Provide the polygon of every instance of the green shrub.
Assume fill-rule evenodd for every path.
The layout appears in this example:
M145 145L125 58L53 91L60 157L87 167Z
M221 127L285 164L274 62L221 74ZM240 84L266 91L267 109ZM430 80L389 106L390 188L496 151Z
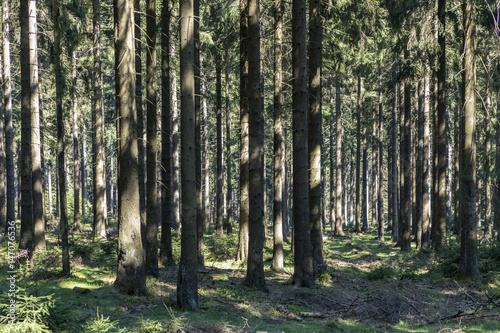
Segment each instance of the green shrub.
M372 281L386 279L392 278L396 277L398 273L397 270L390 266L386 265L381 265L373 270L369 272L368 272L366 276L368 280Z
M207 247L209 248L210 252L207 257L214 260L224 260L233 259L236 257L238 248L238 234L234 233L230 235L215 235L207 239Z
M97 308L97 313L96 318L87 321L87 322L84 326L84 332L89 333L101 333L112 332L117 330L116 324L119 322L115 321L110 321L109 317L105 318L102 314L100 315Z

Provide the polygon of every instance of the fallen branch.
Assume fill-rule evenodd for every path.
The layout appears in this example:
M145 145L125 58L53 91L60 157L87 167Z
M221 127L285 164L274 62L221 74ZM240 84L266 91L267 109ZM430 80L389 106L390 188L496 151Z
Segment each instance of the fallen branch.
M349 306L346 310L342 317L343 318L345 317L351 308L359 298L360 296L359 294Z
M460 290L466 294L474 303L478 303L472 296L468 294L466 290L461 287L456 280L453 280Z

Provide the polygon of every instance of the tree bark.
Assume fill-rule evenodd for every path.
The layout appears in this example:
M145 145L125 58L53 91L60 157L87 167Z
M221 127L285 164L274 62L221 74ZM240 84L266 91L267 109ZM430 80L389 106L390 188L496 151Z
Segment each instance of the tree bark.
M173 218L173 203L172 180L172 145L171 138L172 134L171 103L170 94L171 96L170 69L170 35L171 13L171 4L170 0L163 0L161 16L161 25L162 29L161 40L161 45L162 57L161 61L162 71L162 85L161 89L162 95L162 188L162 205L160 257L160 262L165 266L173 266L174 264L172 249L171 231Z
M144 127L143 93L143 70L142 66L143 52L143 30L141 20L141 16L144 11L142 7L143 3L139 0L134 0L134 15L135 25L134 29L135 39L135 78L136 82L135 89L135 99L137 116L138 148L138 162L139 199L141 218L141 232L144 244L146 246L147 212L146 171L146 162L147 162L145 150L146 150L146 139Z
M255 288L267 291L264 275L263 254L263 249L265 237L263 220L264 216L264 173L263 166L264 144L264 119L263 112L260 59L260 47L259 0L248 0L248 102L249 112L248 116L249 140L249 179L249 241L247 267L247 272L245 284Z
M115 0L114 5L115 33L115 73L117 124L118 158L118 221L119 225L117 277L115 283L120 293L135 295L145 295L146 288L145 255L141 230L141 216L139 203L138 148L137 112L135 100L136 82L134 60L135 50L133 29L134 25L134 8L132 0Z
M412 180L411 157L412 153L411 124L411 83L407 80L404 84L404 114L402 117L403 129L402 138L403 136L402 149L402 173L404 180L402 198L403 207L402 212L402 227L401 250L404 251L411 249L411 228L412 206ZM409 50L405 50L405 60L409 59Z
M79 159L78 120L79 117L78 112L78 107L76 90L77 84L77 63L76 50L73 53L73 67L72 71L73 87L72 91L73 131L73 171L74 193L73 191L74 199L73 226L73 230L80 230L81 226L80 225L81 221L80 220L80 163Z
M471 279L481 279L479 268L479 260L477 238L477 210L476 206L477 194L476 169L476 140L475 136L476 124L476 68L475 61L476 39L476 23L475 0L465 0L462 5L463 13L463 25L464 29L463 46L464 53L463 62L463 108L464 110L462 146L460 188L461 199L462 199L460 206L462 210L461 217L461 240L460 261L458 270L460 274Z
M437 149L437 173L436 171L437 182L435 182L437 186L434 190L437 194L436 208L434 213L437 214L435 221L436 222L435 245L435 249L438 250L445 244L446 236L447 203L446 192L446 173L448 161L446 130L446 94L445 90L446 78L446 62L445 47L446 43L445 36L446 27L445 23L446 19L446 0L438 0L438 18L440 26L438 36L439 51L437 79L437 126L435 130Z
M323 35L321 10L322 6L322 0L309 0L309 32L308 53L309 57L308 66L308 142L309 164L309 197L310 205L309 209L310 221L310 234L312 246L313 264L314 271L320 274L324 273L323 246L323 235L322 228L323 224L322 213L322 156L323 139L322 132L321 74L322 62L322 35Z
M33 32L30 14L31 6L31 0L22 0L20 3L20 19L21 31L20 50L21 72L21 142L20 165L20 189L21 199L20 203L21 221L21 236L19 248L28 250L31 258L33 247L34 230L33 229L32 176L31 129L31 115L32 85L31 79L32 69L31 62L32 54L30 44L30 33Z
M275 23L274 38L274 110L273 116L274 118L274 135L273 140L274 162L274 186L273 209L273 251L272 268L275 270L281 270L284 266L283 237L283 196L284 174L284 143L282 117L283 102L282 83L282 77L283 73L282 66L282 40L283 18L282 16L283 6L282 0L274 0L274 7L275 11L274 16Z
M157 143L157 128L158 124L157 115L157 99L156 90L157 90L156 77L156 0L146 0L146 38L147 42L146 71L147 128L147 141L146 145L147 157L147 166L146 221L146 274L151 275L155 277L159 277L158 262L158 243L157 239L158 229L158 218L157 220L158 206L157 173L157 156L158 152Z
M229 68L230 64L229 53L229 43L228 41L229 37L225 37L225 42L226 43L225 50L225 99L226 121L226 139L225 137L226 145L226 196L227 200L226 219L226 230L228 234L232 234L233 222L232 195L231 172L231 123L229 101ZM229 23L226 21L226 36L230 36L227 27Z
M360 194L361 186L360 182L361 164L362 163L361 156L361 92L361 76L358 75L357 107L356 116L356 152L356 169L355 192L355 232L361 232L361 201Z
M180 0L180 64L181 108L181 153L182 219L181 252L177 285L177 303L180 308L189 308L193 310L198 310L198 300L197 281L198 265L197 232L196 180L195 135L195 113L194 100L195 96L194 71L194 11L193 0Z
M398 132L397 114L398 98L398 85L396 82L394 86L393 102L391 116L391 154L392 152L391 161L392 165L391 170L392 171L390 177L392 177L391 184L392 185L390 190L392 199L392 240L395 244L399 242L399 210L398 187L398 162L397 164L398 156L397 144ZM395 65L394 70L394 78L398 77L397 76L397 68Z
M307 37L306 14L307 9L305 0L293 0L292 5L292 67L293 71L292 104L293 119L292 123L293 133L293 215L294 237L294 272L292 284L298 286L310 287L314 284L313 275L313 262L310 235L309 204L308 188L309 184L308 178L308 146L307 109L307 58L305 46Z
M62 74L61 57L61 44L59 30L59 18L60 14L58 1L52 1L52 14L54 29L54 46L56 89L56 102L57 124L57 155L59 195L59 212L61 235L63 275L70 275L70 260L69 255L68 232L67 206L66 191L65 162L65 133L63 113L63 105L64 83Z
M248 113L249 111L247 91L248 69L248 50L249 46L248 41L248 0L240 0L239 4L240 16L240 61L239 65L240 73L240 160L240 216L239 243L237 256L237 260L246 263L248 255L248 237L249 227L248 223L249 205L248 189L249 183L249 170L248 161L249 157L248 142Z
M422 234L421 247L424 248L428 246L430 241L430 237L429 232L431 200L430 195L430 183L431 179L430 166L430 98L429 94L430 90L430 82L429 75L430 71L428 62L426 62L426 70L424 78L424 98L423 121L423 158L422 162L423 166L422 187Z
M6 167L6 222L15 221L15 201L16 197L15 184L14 155L14 137L12 115L12 90L11 71L10 48L9 2L8 0L2 0L2 11L3 23L2 21L3 35L2 41L3 47L3 73L4 77L3 84L3 96L5 112L5 135ZM7 228L8 223L4 224Z
M94 239L97 238L103 240L107 239L107 233L106 229L107 225L106 191L105 168L104 126L103 93L101 62L101 31L100 4L99 0L93 0L93 25L94 45L93 49L94 65L93 71L94 93L94 129L93 133L94 165L94 189L93 193L94 205Z
M377 217L378 235L378 239L381 243L385 241L384 234L385 230L384 229L383 206L384 203L383 198L383 188L382 184L383 178L383 129L382 131L383 123L383 112L382 89L382 76L381 67L379 64L378 75L379 92L378 99L378 104L379 108L378 113L378 119L377 126L378 124L377 135L377 146L374 145L374 149L378 149L378 155L376 156L377 164L377 190L376 192L378 197L377 200Z
M31 127L32 179L32 188L34 235L34 252L43 251L46 249L45 238L45 219L44 202L43 198L44 194L43 189L43 177L41 159L41 140L40 119L39 96L38 52L37 47L37 27L36 0L30 0L30 61L31 67L30 71L31 83Z
M223 158L223 138L222 115L222 110L221 71L221 67L222 65L220 60L216 60L216 123L217 133L216 137L217 173L217 186L216 199L217 197L216 206L217 204L216 233L219 236L223 234L223 227L224 195Z
M342 122L343 114L342 116L341 100L340 81L337 76L335 80L336 86L336 171L335 169L336 177L336 196L335 200L336 204L335 225L335 234L342 236L344 235L343 230L343 212L342 205L344 201L343 198L344 193L343 184L343 161L342 157L343 141L344 135Z

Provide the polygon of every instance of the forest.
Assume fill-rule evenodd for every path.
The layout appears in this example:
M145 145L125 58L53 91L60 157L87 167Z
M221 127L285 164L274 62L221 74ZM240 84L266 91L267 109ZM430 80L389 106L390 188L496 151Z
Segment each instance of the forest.
M500 2L496 0L237 0L1 0L0 197L0 331L10 332L500 332Z

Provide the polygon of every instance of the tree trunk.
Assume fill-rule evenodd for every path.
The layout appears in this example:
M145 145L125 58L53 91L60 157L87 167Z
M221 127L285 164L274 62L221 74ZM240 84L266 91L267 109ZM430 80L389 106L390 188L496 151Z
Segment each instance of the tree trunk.
M5 99L1 98L0 101L0 229L8 230L6 219L6 194L5 171L5 163L6 159L5 142L4 117L5 109L3 104ZM3 67L0 67L0 78L2 83L4 82Z
M34 235L34 251L43 251L46 249L45 238L45 216L43 201L44 194L43 189L43 177L41 161L41 141L39 95L38 61L37 38L37 27L36 0L30 0L30 61L31 67L30 71L31 83L31 130L32 178L33 188L32 188Z
M334 147L335 129L334 106L334 87L332 84L330 87L330 113L331 111L329 126L329 164L330 168L329 181L329 198L330 196L328 207L329 205L329 216L331 227L332 232L335 232L335 219L336 221L335 212L336 205L335 196L335 162Z
M421 247L423 248L427 247L430 241L430 237L429 232L431 200L430 195L430 182L431 180L430 165L430 98L429 94L430 90L430 84L429 75L430 71L428 62L426 62L424 81L424 98L423 121L423 154L422 163L423 167L422 186L422 234Z
M73 86L72 92L73 124L73 165L74 199L73 230L80 230L81 226L80 225L80 180L79 150L78 129L78 108L76 92L77 82L77 65L76 50L73 53L73 68L72 72Z
M199 26L200 9L199 0L194 0L193 3L194 8L195 24L194 38L195 40L195 65L194 69L195 81L195 145L196 149L195 153L196 175L196 187L197 223L197 237L198 259L198 269L204 269L204 242L203 238L204 232L204 221L202 181L202 167L201 144L201 77L200 38L200 24Z
M115 283L120 293L135 295L145 295L146 288L145 255L141 230L141 216L139 202L139 188L138 165L139 161L138 150L137 113L135 99L136 84L135 77L134 54L135 47L133 36L134 19L133 14L134 9L132 0L115 0L114 5L115 29L115 54L117 129L118 153L118 221L119 225L117 277Z
M274 186L273 209L273 251L272 268L275 270L281 270L284 266L283 237L283 225L284 221L283 216L283 199L284 171L284 143L282 117L283 100L282 85L282 77L283 73L282 66L282 38L283 20L282 16L283 6L282 0L274 0L274 7L275 11L274 16L275 23L274 38L274 111L273 115L274 119L274 135L273 140L274 162Z
M11 71L10 48L9 6L9 1L7 0L2 1L3 33L2 44L3 42L3 63L4 85L3 94L5 113L5 132L6 168L6 222L14 221L15 221L15 197L16 199L15 182L14 155L14 138L12 116L12 92ZM5 227L9 226L7 222Z
M399 211L398 188L398 162L397 164L398 156L397 142L398 134L397 112L398 100L398 84L395 82L394 87L393 101L391 117L391 142L392 152L391 161L392 165L391 170L392 171L390 177L392 177L391 183L392 185L390 190L392 199L392 242L397 243L399 242ZM394 70L394 78L398 77L397 76L397 68L395 65Z
M361 205L360 194L361 186L360 182L361 164L362 163L361 156L361 93L361 77L362 76L358 75L357 105L356 118L357 127L356 134L356 170L355 193L355 232L361 232Z
M379 64L378 75L378 83L379 87L378 98L378 104L379 108L378 113L378 119L377 126L378 124L377 135L377 146L373 146L377 150L378 148L378 155L376 156L377 166L377 188L376 192L378 197L377 200L377 215L378 237L379 242L385 242L384 233L383 204L383 188L382 184L383 178L383 113L382 86L382 76L381 67Z
M81 210L81 214L84 218L86 215L87 191L87 161L86 128L86 124L84 120L83 122L83 127L82 131L83 135L82 144L82 154L81 152L82 158L81 163L82 173L81 171L82 177L82 191ZM51 201L51 197L49 195L49 201ZM52 216L52 211L50 213ZM50 207L52 206L51 204Z
M59 197L59 212L61 234L62 256L63 275L70 275L70 260L69 255L68 232L67 206L66 191L65 162L65 134L63 112L63 105L64 83L62 74L61 57L61 44L59 32L59 18L60 14L58 1L52 1L52 14L54 29L54 46L56 89L57 132L57 154Z
M199 60L201 65L200 70L202 79L201 84L202 107L203 129L203 154L202 159L204 162L203 168L204 190L204 204L203 202L204 210L204 231L209 230L210 224L210 171L209 148L209 139L208 116L208 110L206 94L206 78L202 67L203 63L202 59ZM199 252L203 250L203 244L201 243L202 248L199 248ZM203 237L199 240L203 241ZM197 236L200 237L200 234Z
M162 205L160 257L160 262L165 266L173 266L174 264L172 249L171 231L173 218L173 203L172 180L172 145L171 141L172 131L171 107L170 60L170 35L171 13L171 4L170 0L164 0L161 15L161 25L162 29L161 40L161 45L162 57L161 61L162 79L162 85L161 89L162 95L162 173Z
M240 16L240 62L239 66L240 72L240 159L240 216L239 243L237 256L237 260L246 263L248 256L248 237L249 227L248 223L249 205L248 189L249 183L249 170L248 161L249 157L248 142L248 122L249 102L247 94L248 66L248 50L249 46L248 39L248 0L240 0L239 4Z
M464 112L462 146L460 188L461 200L461 240L460 261L458 270L460 274L472 279L481 279L479 268L479 259L477 239L477 211L476 206L477 194L476 171L476 140L475 136L476 124L476 68L475 61L476 39L476 25L475 0L465 0L462 5L463 13L463 25L464 29L463 46L464 53L463 62L463 106Z
M438 186L434 190L437 194L436 208L434 213L437 214L436 222L435 249L438 250L445 244L446 236L447 203L446 192L446 174L448 159L447 148L446 125L447 121L446 116L446 97L445 93L446 75L445 34L446 28L445 24L446 18L446 0L438 0L438 17L440 25L438 37L438 42L440 49L438 62L439 62L437 77L437 122L437 126L435 130L437 146L437 170L436 174L437 180L436 185Z
M158 152L157 143L157 128L158 124L157 115L157 99L156 90L157 90L156 77L156 0L146 0L146 37L147 41L146 74L147 125L147 141L146 145L147 157L147 170L146 219L146 274L151 275L155 277L159 277L158 262L158 243L157 239L158 229L158 221L157 217L158 205L157 174L157 156Z
M245 284L263 290L267 290L264 275L263 258L264 232L263 215L264 207L264 172L263 167L264 143L264 124L263 107L261 89L260 46L259 5L259 0L248 0L248 102L249 112L248 116L249 148L250 153L249 160L249 242L247 266L247 273Z
M220 236L223 234L223 219L224 193L223 160L223 138L222 115L222 102L221 79L221 61L216 59L216 131L216 140L217 170L217 191L216 195L217 201L216 200L217 207L216 230L216 234Z
M306 18L306 0L293 0L292 5L292 52L293 84L292 100L293 120L292 124L293 132L293 215L294 237L294 272L292 285L308 287L314 285L313 274L313 262L310 235L309 202L308 189L309 185L308 176L308 156L307 99L307 58L305 46L307 37Z
M226 179L227 179L226 184L227 184L226 189L227 206L226 217L226 230L228 234L232 233L233 222L232 203L232 195L231 172L231 141L230 137L231 129L231 124L229 104L229 68L230 64L229 53L228 37L224 39L226 44L225 51L225 99L226 121ZM227 27L228 23L226 23L226 36L229 36L229 32L227 31Z
M147 199L146 178L146 156L145 152L146 148L146 141L144 126L143 93L143 71L142 66L143 52L143 37L142 39L143 30L141 20L141 14L145 12L142 7L143 3L139 0L134 0L135 40L135 78L136 82L135 91L135 99L137 116L138 148L138 162L139 200L141 219L141 234L143 238L143 244L146 245L147 212L146 203Z
M100 4L99 0L93 0L93 25L94 45L93 49L94 65L93 71L94 93L94 129L93 133L94 165L94 189L93 193L94 205L94 239L96 238L104 240L107 239L107 230L106 232L107 222L106 190L104 132L103 88L102 83L101 58L101 31Z
M308 69L308 82L309 86L308 95L308 138L309 170L310 234L312 245L313 265L314 271L320 274L324 273L322 230L323 223L322 214L322 179L321 174L322 166L322 162L321 158L323 142L322 132L321 87L322 47L322 33L323 35L321 10L322 4L321 0L309 1L309 33L308 52L309 56Z
M411 158L412 154L411 123L411 85L408 79L404 84L404 114L402 117L403 131L402 135L403 141L401 146L403 150L401 153L402 157L402 173L404 180L402 198L403 205L402 214L402 227L401 250L404 251L411 249L411 227L412 205L412 179ZM405 50L405 61L409 56L409 50Z
M423 216L423 163L424 117L424 85L423 83L424 79L419 81L418 90L418 98L417 131L416 164L415 168L416 172L415 177L415 195L416 201L415 214L413 218L414 226L416 230L415 235L415 242L418 249L422 247Z
M343 236L343 212L342 205L344 201L343 198L344 193L343 184L343 166L342 151L344 132L343 132L341 100L340 81L337 76L335 80L336 86L336 155L336 181L335 200L336 204L335 223L335 234Z
M172 85L171 89L172 107L172 138L173 176L172 180L173 196L173 212L174 216L173 223L173 228L180 230L181 218L181 201L180 183L181 179L180 170L180 157L179 126L179 112L177 94L177 76L175 66L171 66ZM175 48L175 41L174 34L171 34L171 58L176 57Z
M195 91L194 82L194 11L193 0L180 0L180 64L181 108L181 138L182 144L181 149L182 217L181 252L177 285L177 303L180 308L198 309L198 298L197 283L198 263L196 211L197 207L196 202L195 131L195 118L194 95Z
M21 200L20 204L21 220L21 237L19 247L21 249L27 249L30 256L32 255L34 234L33 225L33 209L32 196L33 192L32 185L32 169L31 137L32 133L31 128L31 116L32 84L31 80L32 76L32 68L31 64L32 53L30 45L30 33L33 32L30 12L31 8L31 0L22 0L20 3L20 19L21 31L20 50L21 72L21 147L19 173L20 171L20 188Z
M362 130L362 162L361 197L361 229L367 232L368 226L368 210L369 202L368 197L369 193L368 186L368 138L367 129L369 125L369 121L367 119L367 111L365 105L362 108L361 122Z

